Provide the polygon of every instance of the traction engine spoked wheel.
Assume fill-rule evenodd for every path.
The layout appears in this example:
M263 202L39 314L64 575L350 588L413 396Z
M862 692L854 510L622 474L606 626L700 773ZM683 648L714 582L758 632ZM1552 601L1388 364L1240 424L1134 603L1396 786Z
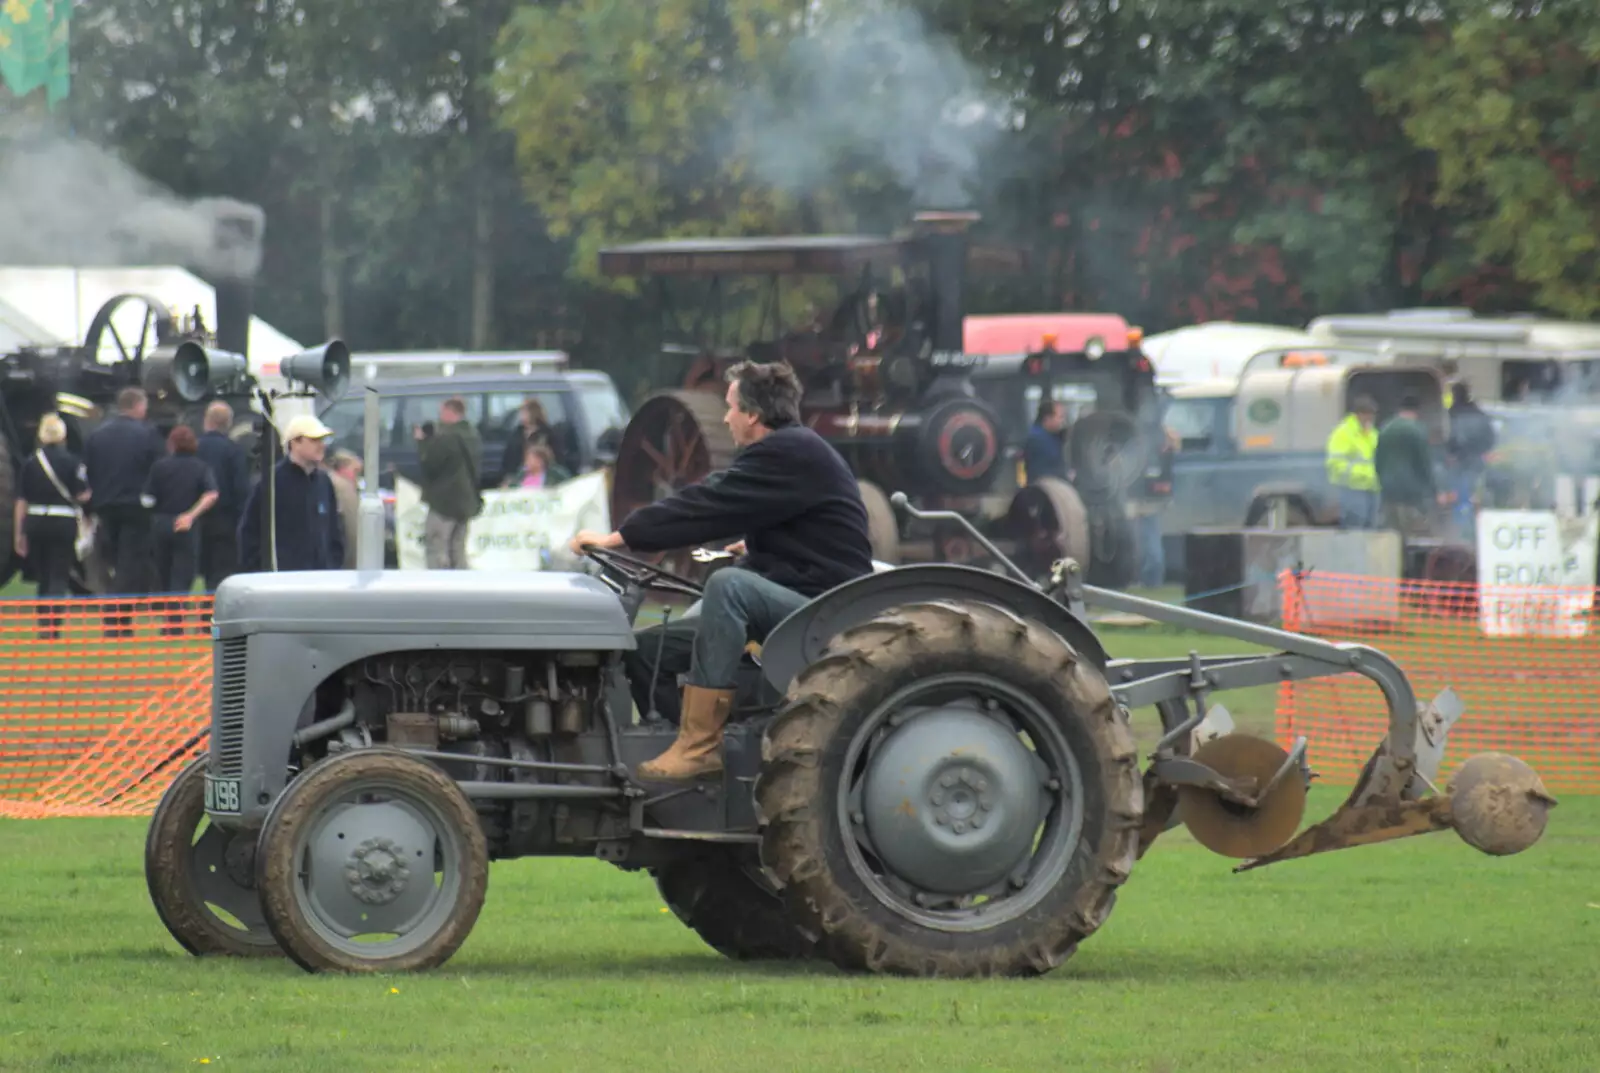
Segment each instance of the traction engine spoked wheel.
M85 351L93 361L103 365L122 362L141 362L163 343L163 336L172 323L172 312L158 300L139 294L123 294L114 297L98 310L85 334Z
M783 898L761 874L757 854L741 847L711 845L703 851L655 870L656 885L665 903L681 921L723 956L736 960L805 960L815 955L815 943L797 928L787 914Z
M204 805L204 779L208 758L203 754L187 765L164 793L148 828L145 852L145 871L149 895L163 924L183 948L195 956L275 957L282 953L266 922L254 882L254 832L230 833L208 821ZM203 823L205 830L194 837Z
M899 527L896 515L887 495L879 485L869 480L858 480L858 486L868 521L869 541L873 558L890 565L898 565L901 558Z
M796 680L784 709L767 730L756 800L766 827L762 858L785 887L790 914L802 927L820 934L828 956L842 967L918 977L1041 974L1059 965L1105 920L1136 856L1143 795L1133 737L1100 672L1049 629L989 605L940 602L902 607L845 632Z
M1007 527L1016 544L1014 559L1024 571L1035 578L1047 575L1055 561L1064 557L1076 560L1082 569L1087 570L1092 549L1088 513L1076 490L1066 481L1051 476L1036 480L1018 491L1013 498L1007 517Z
M1442 585L1430 585L1430 609L1445 615L1472 615L1477 613L1477 557L1469 546L1458 544L1446 544L1429 551L1423 569L1424 580Z
M620 441L613 478L610 507L613 524L619 524L634 509L656 501L731 464L736 447L723 419L727 409L721 396L708 391L670 390L649 397L630 418ZM687 550L661 556L658 564L682 576L701 581L707 573L704 565L694 562Z
M258 880L267 922L287 954L308 971L403 972L435 968L449 959L469 935L484 902L488 872L487 843L474 808L451 777L433 765L394 749L375 748L342 754L316 764L291 782L268 814L258 850Z

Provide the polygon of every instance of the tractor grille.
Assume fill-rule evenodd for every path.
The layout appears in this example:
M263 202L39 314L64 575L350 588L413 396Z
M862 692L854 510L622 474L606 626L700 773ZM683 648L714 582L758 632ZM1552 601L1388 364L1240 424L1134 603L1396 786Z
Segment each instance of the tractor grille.
M212 766L216 777L238 778L243 776L243 764L247 671L247 637L226 639L216 646L214 660Z

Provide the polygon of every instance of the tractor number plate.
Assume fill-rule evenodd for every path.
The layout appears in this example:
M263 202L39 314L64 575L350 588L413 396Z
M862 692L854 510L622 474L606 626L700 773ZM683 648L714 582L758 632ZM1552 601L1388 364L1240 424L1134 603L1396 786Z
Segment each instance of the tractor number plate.
M205 811L216 813L237 813L241 812L240 801L240 779L213 779L207 775L204 785Z

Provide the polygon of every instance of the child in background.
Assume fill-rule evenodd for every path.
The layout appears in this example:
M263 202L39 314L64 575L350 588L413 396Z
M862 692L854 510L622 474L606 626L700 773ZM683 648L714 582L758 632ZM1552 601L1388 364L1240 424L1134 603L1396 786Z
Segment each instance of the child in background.
M558 464L549 448L539 443L533 443L524 448L522 469L517 473L512 483L513 488L524 489L550 488L572 478L571 474Z

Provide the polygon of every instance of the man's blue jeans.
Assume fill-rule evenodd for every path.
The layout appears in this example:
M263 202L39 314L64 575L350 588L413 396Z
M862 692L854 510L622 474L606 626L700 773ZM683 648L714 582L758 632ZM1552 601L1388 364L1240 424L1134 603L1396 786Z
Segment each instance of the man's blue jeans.
M740 673L744 649L748 641L764 642L771 630L794 610L808 602L807 598L744 569L726 566L709 578L698 611L690 617L674 618L667 623L635 631L636 649L622 656L633 700L642 716L653 709L669 722L678 722L680 704L678 676L688 671L688 682L708 688L737 688L741 679L750 680L749 667Z
M735 687L737 671L746 646L751 641L762 642L783 619L809 602L807 597L743 568L727 567L711 575L705 587L688 678L689 684L709 689L731 689Z

